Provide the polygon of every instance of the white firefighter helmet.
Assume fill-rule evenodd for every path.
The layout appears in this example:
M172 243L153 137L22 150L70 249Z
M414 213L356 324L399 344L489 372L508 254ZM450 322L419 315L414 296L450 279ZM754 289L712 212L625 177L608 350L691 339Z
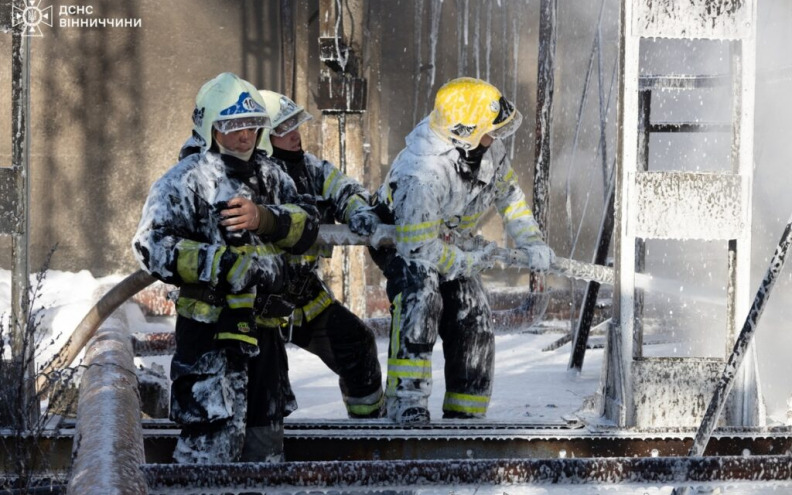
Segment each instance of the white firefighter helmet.
M272 120L272 128L271 135L278 137L282 137L295 129L303 123L311 119L312 115L305 111L304 108L298 105L292 100L284 95L268 90L258 90L265 104L266 110Z
M467 77L462 77L450 81L439 89L435 99L434 108L430 115L429 126L440 136L455 146L467 150L476 148L485 134L489 134L493 139L502 139L514 133L521 123L522 116L497 88L483 80Z
M232 73L227 72L220 74L203 85L197 94L193 116L193 136L200 145L202 153L206 151L212 146L212 128L224 133L237 130L253 128L262 129L255 147L264 151L271 156L272 148L269 138L269 133L272 127L271 120L266 110L264 103L255 87L250 83Z

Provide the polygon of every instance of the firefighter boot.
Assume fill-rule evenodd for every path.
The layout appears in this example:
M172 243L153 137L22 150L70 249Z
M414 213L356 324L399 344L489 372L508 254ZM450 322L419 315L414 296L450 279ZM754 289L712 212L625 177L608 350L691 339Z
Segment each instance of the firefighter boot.
M381 418L385 415L384 398L382 388L364 397L354 397L344 396L344 400L347 410L349 418L356 419L372 419Z
M406 400L394 398L389 398L387 407L388 417L396 423L404 425L427 425L430 421L430 414L425 401Z

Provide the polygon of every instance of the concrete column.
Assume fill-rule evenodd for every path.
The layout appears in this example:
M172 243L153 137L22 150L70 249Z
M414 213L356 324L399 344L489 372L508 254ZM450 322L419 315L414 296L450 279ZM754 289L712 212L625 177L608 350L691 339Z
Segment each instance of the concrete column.
M320 0L319 12L320 28L320 59L323 64L320 74L317 104L322 113L321 126L323 141L322 157L332 162L343 172L365 184L364 121L367 99L367 82L364 76L361 61L366 10L363 0L341 0L340 10L335 0ZM363 247L346 247L338 249L340 256L336 255L324 268L325 278L338 299L355 313L362 316L366 314L365 295L365 252Z

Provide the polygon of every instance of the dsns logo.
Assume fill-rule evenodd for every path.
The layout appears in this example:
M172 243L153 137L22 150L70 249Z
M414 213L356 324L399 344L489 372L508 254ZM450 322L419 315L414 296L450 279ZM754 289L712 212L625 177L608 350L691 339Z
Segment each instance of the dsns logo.
M222 116L237 115L253 112L266 112L263 106L262 106L254 100L248 92L242 92L237 99L236 103L218 112Z
M23 29L23 35L31 37L44 37L39 25L42 24L52 27L52 5L45 8L40 8L41 0L15 0L13 5L12 18L12 26L16 27L21 24Z

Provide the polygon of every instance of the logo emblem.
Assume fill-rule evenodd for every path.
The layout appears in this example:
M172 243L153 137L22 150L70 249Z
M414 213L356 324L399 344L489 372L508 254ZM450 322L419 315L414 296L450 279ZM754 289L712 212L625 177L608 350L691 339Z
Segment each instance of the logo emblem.
M12 13L12 26L16 27L21 24L23 28L23 35L30 37L44 37L39 25L42 24L52 27L52 5L43 9L39 7L41 0L24 0L21 7L14 2Z
M296 104L287 98L282 96L279 100L279 109L278 114L274 120L281 120L284 116L294 114L297 110Z
M496 100L492 100L489 105L491 111L496 114L500 112L500 105L498 101Z
M219 112L221 116L237 115L254 112L266 113L265 109L257 102L252 97L249 92L242 92L239 97L236 103Z

